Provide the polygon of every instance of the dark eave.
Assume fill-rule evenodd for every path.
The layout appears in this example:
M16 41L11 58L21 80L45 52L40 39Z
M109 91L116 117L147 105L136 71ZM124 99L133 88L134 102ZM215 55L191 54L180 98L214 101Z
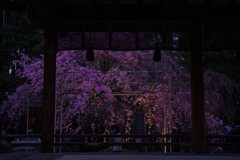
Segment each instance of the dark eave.
M236 19L240 18L240 6L236 5L237 6L222 5L224 6L170 6L162 7L154 5L148 6L135 6L137 5L129 6L106 6L102 5L101 7L96 5L94 6L73 6L69 5L65 6L61 6L59 5L54 12L58 19L63 20L87 20L92 21L96 20L109 21L165 21L190 21L196 19L201 19L205 21L212 21L227 20L227 21Z
M181 5L163 5L159 2L164 2L163 0L159 1L157 5L146 5L142 4L137 0L137 4L124 5L119 3L107 4L100 4L101 1L88 0L58 0L30 0L31 3L41 3L43 8L49 7L57 27L57 30L62 31L82 31L85 27L85 31L102 32L111 30L114 31L134 31L138 30L139 32L150 31L161 31L161 29L172 32L188 32L190 29L190 22L197 20L207 23L218 22L226 24L230 22L235 24L235 28L238 28L237 24L240 18L240 5L236 1L230 0L231 4L219 5L212 5L206 1L206 5L190 5L189 1L185 0ZM21 0L14 0L17 2L10 2L10 0L1 0L0 8L5 9L21 11L26 11L27 5ZM44 13L44 9L39 9L37 15L46 15L41 18L43 19L45 24L51 24L52 20Z

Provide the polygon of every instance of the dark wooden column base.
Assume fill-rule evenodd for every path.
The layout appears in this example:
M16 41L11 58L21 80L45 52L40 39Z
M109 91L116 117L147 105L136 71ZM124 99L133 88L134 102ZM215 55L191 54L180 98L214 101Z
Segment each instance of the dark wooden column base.
M203 30L202 22L195 20L197 21L193 21L192 25L191 44L192 49L191 56L191 94L192 116L192 123L193 145L193 152L198 153L206 153L206 135L205 118L204 97L204 87L203 66L203 38L202 34Z

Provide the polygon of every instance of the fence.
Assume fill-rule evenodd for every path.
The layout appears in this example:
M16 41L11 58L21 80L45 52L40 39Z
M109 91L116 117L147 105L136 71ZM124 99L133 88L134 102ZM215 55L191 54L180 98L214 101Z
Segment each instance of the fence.
M56 140L53 145L57 147L77 146L94 147L92 146L98 147L119 146L126 147L130 147L134 146L138 148L137 150L140 151L139 147L149 146L148 147L154 146L157 147L168 147L171 153L171 147L176 147L180 148L184 152L191 152L192 148L192 135L188 134L182 134L160 135L152 134L148 135L142 134L136 134L132 135L128 134L93 134L95 135L89 134L54 134L55 139L62 139L62 141ZM206 135L208 151L213 153L218 151L221 152L226 152L230 153L232 148L237 150L240 154L240 135ZM12 148L19 146L41 146L41 134L7 134L5 135L0 135L0 148L2 149L7 146ZM123 143L115 142L75 142L70 140L74 138L79 138L81 137L87 138L90 137L107 138L120 137L123 139ZM7 139L14 139L21 138L25 138L24 142L20 140L18 143L10 143L14 141L7 141ZM136 141L132 141L129 139L134 139L138 138L142 139L141 143L137 143ZM38 141L33 141L32 138L38 139ZM150 139L154 139L154 142L148 140ZM67 141L64 139L68 139Z

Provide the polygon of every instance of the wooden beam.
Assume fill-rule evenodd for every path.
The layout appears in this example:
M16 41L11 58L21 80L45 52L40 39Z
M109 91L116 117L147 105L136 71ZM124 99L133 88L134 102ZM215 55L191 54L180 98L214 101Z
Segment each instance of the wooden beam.
M153 21L149 21L141 22L143 21L138 22L130 21L96 21L92 22L86 21L74 21L70 22L66 21L58 21L58 30L61 31L74 31L74 32L78 31L82 31L82 27L84 24L85 28L85 32L109 32L109 27L111 24L112 32L136 32L136 26L138 26L139 30L139 32L160 32L162 31L162 27L161 27L164 23L166 26L166 32L189 32L191 28L191 23L187 22L181 22L183 21L177 22L171 22Z
M166 0L157 0L159 1L159 5L162 7L164 7L166 3Z
M85 24L83 24L82 27L82 48L86 49L84 48L86 48L85 37Z
M120 0L114 0L114 5L118 6L120 4Z
M236 5L236 0L229 0L229 5L233 5L232 6Z
M143 1L144 0L136 0L136 5L142 5Z
M138 49L139 49L139 24L137 24L136 27L136 35L135 48Z
M112 49L112 24L109 24L109 49Z
M54 6L54 3L56 3L56 0L29 0L29 4L28 4L30 8L33 8L29 11L28 9L27 11L27 15L28 19L33 19L40 25L43 30L47 30L53 33L53 32L57 32L56 29L56 19L54 14L56 14L55 11L56 6Z
M191 94L192 116L192 123L193 145L193 152L198 153L206 153L206 138L205 119L204 98L204 87L203 66L203 38L202 34L203 30L202 22L195 20L197 21L193 21L192 25L191 44L192 51L190 56L191 60Z
M212 0L205 0L205 4L208 6L211 6L212 4Z
M189 4L189 0L182 0L182 5L184 6L188 6Z
M97 4L97 0L91 0L92 5L96 5Z
M56 64L56 45L57 44L52 41L53 37L52 33L46 30L45 30L43 34L44 40L44 70L43 99L43 103L42 124L42 135L41 152L46 153L52 153L53 151L54 130L55 126L54 122L55 112L55 94Z
M95 20L106 21L110 20L119 21L137 21L135 20L142 21L191 21L197 18L195 14L196 11L202 13L201 17L203 21L216 21L220 20L229 21L229 18L240 18L239 11L240 5L211 5L210 1L208 1L207 5L199 5L195 6L191 5L164 5L167 7L159 7L163 5L118 5L120 6L112 5L105 5L99 6L97 5L93 6L89 5L85 6L77 5L73 5L65 6L59 5L54 13L56 13L56 17L60 20L69 21L77 21L86 19L90 21L97 21Z
M31 4L34 9L35 13L30 16L35 16L36 21L40 24L41 28L45 31L43 32L44 54L44 71L43 94L43 99L42 122L42 135L41 152L46 153L52 153L53 151L54 134L55 122L55 94L56 64L57 42L57 33L58 33L56 25L55 17L53 16L52 7L56 0L50 0L52 1L44 0L31 0Z

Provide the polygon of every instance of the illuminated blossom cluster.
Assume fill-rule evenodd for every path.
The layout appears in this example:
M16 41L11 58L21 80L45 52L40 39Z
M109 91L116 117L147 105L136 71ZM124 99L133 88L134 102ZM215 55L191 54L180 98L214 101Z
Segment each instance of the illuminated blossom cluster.
M184 60L169 56L170 55L162 51L162 62L156 62L152 61L153 51L111 51L97 50L95 53L95 62L89 62L85 60L86 51L62 51L57 53L56 70L56 131L60 130L61 123L65 132L71 132L73 128L73 121L86 127L92 122L98 123L99 127L107 127L121 123L125 126L126 133L130 133L133 116L138 111L144 112L147 125L153 118L160 133L168 133L172 132L181 133L187 133L191 132L191 103L190 72L185 68L179 65L178 61ZM17 88L15 92L8 95L8 100L4 101L1 107L1 114L4 120L6 118L9 125L17 127L19 118L26 115L26 107L28 99L33 99L42 94L43 86L43 56L32 59L23 54L20 61L13 61L21 66L16 75L27 80L25 83ZM231 117L223 120L225 113L234 118L234 106L232 98L233 90L237 91L238 86L224 75L210 71L205 71L205 102L207 129L208 133L220 133L221 129L226 127L226 122L231 121Z

